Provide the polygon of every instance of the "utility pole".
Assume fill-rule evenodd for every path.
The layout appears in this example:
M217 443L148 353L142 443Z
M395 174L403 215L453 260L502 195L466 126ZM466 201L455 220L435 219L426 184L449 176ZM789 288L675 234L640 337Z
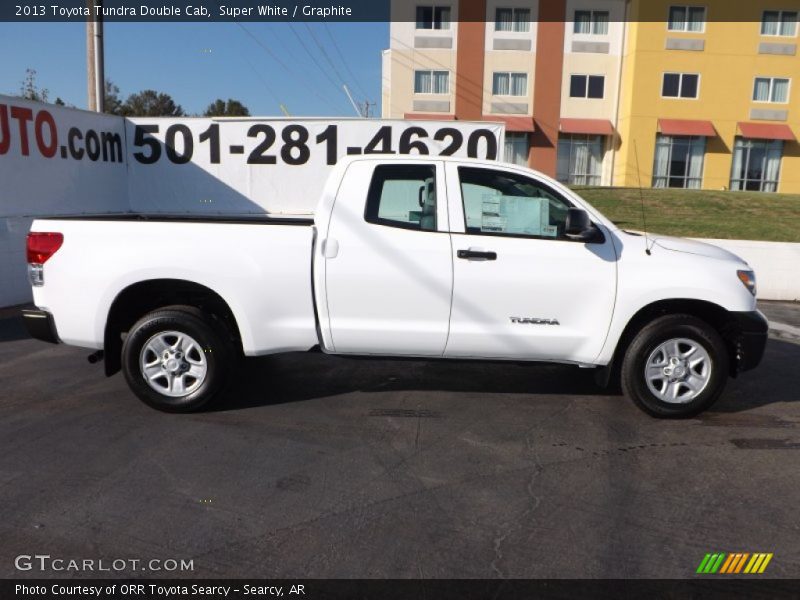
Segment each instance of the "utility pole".
M86 55L87 77L88 110L93 111L97 110L95 71L94 34L94 22L92 17L94 10L94 0L86 0L86 4L90 14L86 23Z
M371 116L370 111L370 107L373 106L377 106L377 104L376 103L372 103L367 100L364 103L364 109L363 114L365 118L370 118Z
M87 21L87 82L89 111L104 112L105 106L104 48L103 37L103 24L102 15L95 12L95 7L102 8L102 0L86 0L90 15Z

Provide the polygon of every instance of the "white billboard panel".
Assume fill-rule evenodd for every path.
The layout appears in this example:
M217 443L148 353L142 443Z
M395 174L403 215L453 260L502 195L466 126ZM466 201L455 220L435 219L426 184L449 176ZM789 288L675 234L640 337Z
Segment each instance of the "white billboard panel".
M164 119L133 118L126 121L129 170L129 195L132 210L137 212L278 213L300 214L313 212L331 166L344 156L410 154L419 155L497 158L503 143L504 127L499 123L343 119L188 119L184 118Z
M121 212L129 210L126 181L125 130L122 118L8 97L0 95L0 172L2 179L0 190L0 218L52 214L57 215L104 212Z

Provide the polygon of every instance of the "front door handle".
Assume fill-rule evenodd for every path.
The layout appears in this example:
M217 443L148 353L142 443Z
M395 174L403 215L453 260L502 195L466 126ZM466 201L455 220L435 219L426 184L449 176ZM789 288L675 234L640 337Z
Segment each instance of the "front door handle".
M474 260L482 260L480 261L488 260L492 261L497 260L497 253L492 251L487 251L471 249L463 250L457 250L457 256L459 259Z

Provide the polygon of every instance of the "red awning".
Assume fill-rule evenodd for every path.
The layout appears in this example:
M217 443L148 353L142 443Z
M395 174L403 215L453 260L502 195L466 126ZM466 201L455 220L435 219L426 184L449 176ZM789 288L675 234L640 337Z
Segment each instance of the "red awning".
M667 135L699 136L710 137L716 137L717 133L711 121L699 120L667 119L658 119L659 130L662 134Z
M489 121L500 122L504 123L508 132L522 132L531 133L535 131L535 125L532 117L514 116L483 115L483 121Z
M613 135L614 130L612 123L608 120L600 119L560 118L560 132L564 133L573 134L607 135L608 136Z
M443 114L417 113L404 113L404 119L409 120L436 120L451 121L456 119L454 115Z
M751 139L759 139L778 140L795 141L796 139L790 127L784 124L755 123L747 122L739 122L738 127L739 131L743 137Z

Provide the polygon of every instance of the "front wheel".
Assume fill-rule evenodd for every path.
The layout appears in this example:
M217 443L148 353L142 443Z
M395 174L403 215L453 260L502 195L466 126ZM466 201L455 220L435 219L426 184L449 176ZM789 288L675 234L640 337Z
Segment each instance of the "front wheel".
M626 351L622 364L621 379L623 392L641 408L652 416L664 418L679 418L692 416L710 407L720 396L727 381L729 366L729 357L724 341L716 330L704 321L689 315L668 315L657 319L645 326L635 337Z
M130 388L144 402L154 408L168 412L189 412L197 410L209 403L224 389L232 363L232 346L222 326L218 325L210 316L192 307L184 306L173 306L151 312L138 321L129 331L122 348L122 367Z

